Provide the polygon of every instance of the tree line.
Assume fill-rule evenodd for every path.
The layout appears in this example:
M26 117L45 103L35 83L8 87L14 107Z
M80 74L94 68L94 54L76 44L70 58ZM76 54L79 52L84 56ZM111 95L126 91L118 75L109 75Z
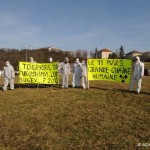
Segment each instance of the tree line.
M18 70L20 61L22 62L29 61L29 57L33 57L36 62L41 63L45 63L49 62L49 58L52 57L54 62L60 62L64 61L64 57L68 57L71 64L72 63L75 61L75 58L85 59L90 58L97 58L96 53L97 55L98 50L96 47L94 52L94 50L92 51L83 50L79 49L75 51L63 51L59 49L55 48L52 48L52 50L49 50L48 46L47 48L31 49L25 49L25 48L20 50L16 49L14 49L0 48L0 70L2 70L5 65L5 63L8 59L13 66L15 70ZM109 56L110 59L115 59L119 58L124 59L125 57L125 52L123 46L120 47L120 48L111 54ZM150 61L149 57L146 61Z
M56 50L54 49L50 51L49 52L48 48L34 49L24 49L20 50L16 49L11 49L1 48L0 51L0 70L2 70L5 65L5 63L7 60L10 61L11 65L13 65L14 69L17 70L18 70L19 64L19 62L25 62L26 60L29 61L29 57L33 57L36 62L41 63L45 63L49 62L49 58L52 57L53 59L53 61L61 62L65 60L63 59L68 56L69 60L71 63L74 62L76 57L79 57L81 59L86 59L87 57L87 51L77 50L75 52L69 51Z

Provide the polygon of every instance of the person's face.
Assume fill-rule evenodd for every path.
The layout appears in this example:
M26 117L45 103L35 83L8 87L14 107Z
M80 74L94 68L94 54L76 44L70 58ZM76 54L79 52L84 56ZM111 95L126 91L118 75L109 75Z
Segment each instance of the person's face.
M79 63L79 59L76 59L76 62Z
M83 59L82 64L85 64L85 61Z
M30 62L34 61L33 60L33 58L30 58Z
M6 66L10 66L8 65L10 64L7 60L6 65Z

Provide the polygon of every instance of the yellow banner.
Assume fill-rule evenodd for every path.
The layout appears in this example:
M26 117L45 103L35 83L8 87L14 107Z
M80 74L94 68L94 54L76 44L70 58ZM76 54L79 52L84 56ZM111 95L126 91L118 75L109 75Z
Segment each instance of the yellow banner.
M59 82L58 65L58 63L39 63L23 62L19 62L19 75L20 83L24 83L37 84L58 84Z
M114 81L119 82L130 83L131 74L131 70L132 62L131 60L121 59L88 59L88 63L87 61L88 67L88 80L101 80Z

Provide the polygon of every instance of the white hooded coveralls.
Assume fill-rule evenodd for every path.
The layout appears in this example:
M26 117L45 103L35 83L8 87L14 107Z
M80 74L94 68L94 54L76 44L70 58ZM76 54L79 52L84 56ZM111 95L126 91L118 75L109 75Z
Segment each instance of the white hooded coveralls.
M14 69L12 65L9 64L5 66L4 69L4 83L3 90L6 91L7 89L8 84L10 83L10 89L12 89L13 91L14 87L14 82L15 74Z
M137 60L133 66L133 73L130 85L130 91L133 91L133 86L134 82L137 82L138 86L137 84L137 90L136 90L139 94L141 89L142 78L144 75L144 63L141 62L138 56L137 58L136 56Z
M83 64L82 62L80 66L81 66L81 81L83 89L89 88L89 84L87 76L87 67L85 63Z
M62 88L68 88L68 79L70 72L70 64L67 62L62 62L61 65L62 81Z
M81 80L81 66L80 68L81 62L80 64L79 59L76 59L76 61L73 65L73 71L72 69L73 73L73 77L72 86L74 87L78 86L76 87L80 86Z

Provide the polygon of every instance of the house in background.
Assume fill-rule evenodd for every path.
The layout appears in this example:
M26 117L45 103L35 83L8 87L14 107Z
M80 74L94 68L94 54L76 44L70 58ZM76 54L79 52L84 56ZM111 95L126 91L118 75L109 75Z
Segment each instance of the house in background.
M109 55L113 53L112 51L106 48L103 49L97 52L97 58L109 58Z
M148 52L144 52L142 53L142 57L141 57L143 61L145 61L150 62L150 51Z
M126 54L126 58L131 59L136 56L137 56L141 57L142 55L142 53L138 51L134 50L135 51L132 51Z

